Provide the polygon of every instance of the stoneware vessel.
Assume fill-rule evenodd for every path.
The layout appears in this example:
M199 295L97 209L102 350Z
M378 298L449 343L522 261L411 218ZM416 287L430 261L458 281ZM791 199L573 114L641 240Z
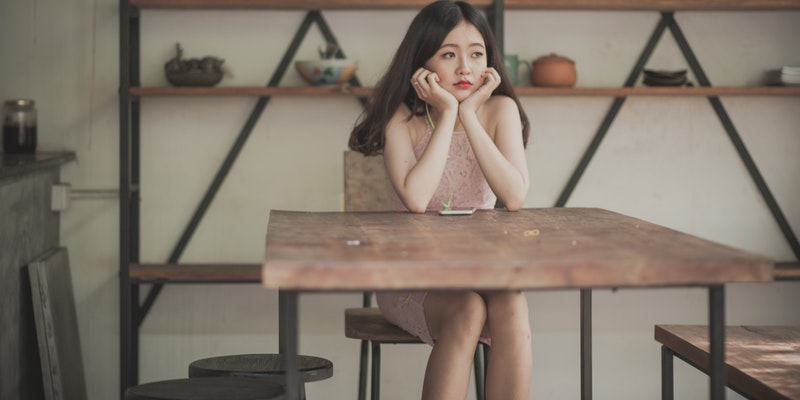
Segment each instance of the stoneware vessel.
M322 59L324 60L304 61L296 61L295 66L297 71L308 84L316 86L330 86L343 85L349 81L354 75L357 69L356 63L350 60L344 59Z
M534 60L532 64L531 80L532 86L553 87L573 87L577 80L577 74L574 61L566 57L551 53L550 55L544 56Z

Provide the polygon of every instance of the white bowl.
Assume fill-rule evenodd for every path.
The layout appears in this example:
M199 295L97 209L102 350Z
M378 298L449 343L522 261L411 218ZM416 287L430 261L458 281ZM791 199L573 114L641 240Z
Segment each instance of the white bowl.
M781 82L788 85L800 85L800 75L790 75L782 74L781 77Z
M781 73L787 75L795 75L800 76L800 66L783 66L781 70Z
M345 59L328 59L326 60L300 61L295 61L295 68L307 83L316 86L328 86L343 85L353 77L357 69L357 65L354 61Z

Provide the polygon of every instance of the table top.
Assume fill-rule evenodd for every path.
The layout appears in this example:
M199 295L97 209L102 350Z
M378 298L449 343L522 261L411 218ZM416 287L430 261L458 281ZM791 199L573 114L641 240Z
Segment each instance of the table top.
M265 261L262 270L262 282L266 287L287 290L310 291L390 290L397 289L545 289L689 286L704 286L737 282L766 282L772 280L773 261L765 257L722 245L638 219L601 209L591 208L540 208L510 212L502 210L480 210L470 216L440 216L435 213L416 214L399 212L317 212L271 211L267 232Z

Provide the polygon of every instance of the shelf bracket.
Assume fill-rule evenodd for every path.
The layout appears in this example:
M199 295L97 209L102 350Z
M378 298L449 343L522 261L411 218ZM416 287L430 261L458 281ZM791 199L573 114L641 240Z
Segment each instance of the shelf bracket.
M267 95L259 98L217 173L168 258L167 263L176 265L224 181L271 98ZM314 23L316 23L326 41L336 44L338 48L337 59L345 57L333 32L323 17L321 11L313 10L307 13L269 82L266 86L273 87L278 86L295 56L300 45ZM152 286L143 302L133 314L135 326L139 327L155 302L164 284L157 283ZM348 82L353 86L361 86L359 79L355 76ZM366 99L362 99L362 104Z
M177 264L185 249L224 181L271 98L267 95L259 98L217 173L179 239L166 263ZM337 59L345 57L333 33L319 10L312 10L307 13L305 18L298 29L277 68L267 85L271 87L278 86L295 56L300 45L314 22L318 25L322 34L328 42L335 43L339 49L337 53ZM139 310L137 325L140 325L154 303L164 285L159 283L152 286ZM361 86L360 82L355 75L349 83L353 86Z

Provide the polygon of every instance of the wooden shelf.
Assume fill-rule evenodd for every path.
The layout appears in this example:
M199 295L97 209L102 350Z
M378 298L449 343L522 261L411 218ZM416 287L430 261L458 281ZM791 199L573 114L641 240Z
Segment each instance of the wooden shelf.
M774 272L774 278L776 281L783 280L787 280L800 281L800 261L790 261L786 262L776 262Z
M655 10L659 11L680 10L771 10L800 9L800 0L504 0L505 9L549 9L572 10Z
M131 87L130 94L135 97L154 96L264 96L329 96L334 95L367 96L372 92L372 88L341 86L317 87L308 86L290 87L239 87L235 86L199 87L174 87L166 86L164 87Z
M430 3L430 0L300 0L166 0L129 0L132 6L141 9L269 9L302 10L363 9L419 9ZM492 4L492 0L477 0L469 2L478 7L487 7Z
M701 96L705 97L712 96L800 96L800 86L754 86L752 87L648 87L614 88L589 87L567 88L521 87L516 89L516 93L520 96L639 96Z
M617 10L767 10L800 9L800 0L505 0L505 9ZM418 9L430 3L431 0L273 0L129 0L132 6L141 9L283 9L300 10L319 9L323 10L340 9ZM484 8L492 5L493 0L475 0L469 2L478 7Z
M755 87L644 87L622 88L586 87L570 88L518 87L515 92L522 97L553 96L575 96L579 97L594 96L716 96L800 96L800 86L757 86ZM372 88L364 87L313 87L309 86L297 87L132 87L130 94L135 97L170 96L325 96L342 95L360 97L368 97L372 92Z
M261 281L261 264L130 264L129 278L136 283L256 283Z

